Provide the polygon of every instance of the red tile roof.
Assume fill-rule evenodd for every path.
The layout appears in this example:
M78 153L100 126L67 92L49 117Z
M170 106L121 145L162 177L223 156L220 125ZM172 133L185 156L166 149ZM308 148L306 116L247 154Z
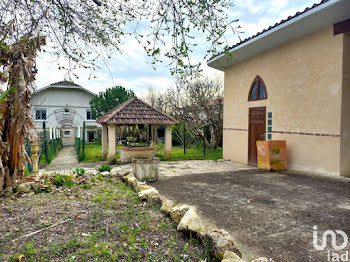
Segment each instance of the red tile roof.
M175 118L172 117L144 102L136 97L131 99L116 107L97 120L98 123L103 124L113 124L121 126L125 125L148 124L176 124L178 123Z

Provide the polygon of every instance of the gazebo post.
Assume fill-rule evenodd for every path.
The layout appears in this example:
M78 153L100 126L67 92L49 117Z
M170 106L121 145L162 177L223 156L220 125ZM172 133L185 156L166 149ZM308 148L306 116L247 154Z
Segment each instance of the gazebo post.
M150 136L151 132L151 126L149 123L147 126L147 135L146 133L147 137L147 142L150 143L150 142L151 138L150 140L151 134Z
M157 133L157 125L152 124L151 127L151 138L153 145L156 145Z
M165 145L164 158L171 158L172 152L172 126L170 125L165 125Z
M115 131L116 127L114 124L110 124L109 126L108 124L108 150L107 161L110 162L114 162L116 159L116 155L115 157L116 151L116 136Z
M107 156L108 152L108 130L107 125L102 125L102 152L101 156L103 160L105 160Z

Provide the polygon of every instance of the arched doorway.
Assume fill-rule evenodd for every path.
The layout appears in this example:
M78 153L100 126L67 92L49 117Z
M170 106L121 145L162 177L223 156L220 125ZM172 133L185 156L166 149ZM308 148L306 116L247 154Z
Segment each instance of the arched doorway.
M265 83L259 75L257 75L251 85L249 92L248 99L249 106L248 125L248 164L252 166L257 166L257 152L256 141L265 140L266 132L266 107L262 106L257 107L253 107L255 101L266 100L267 98L267 92Z

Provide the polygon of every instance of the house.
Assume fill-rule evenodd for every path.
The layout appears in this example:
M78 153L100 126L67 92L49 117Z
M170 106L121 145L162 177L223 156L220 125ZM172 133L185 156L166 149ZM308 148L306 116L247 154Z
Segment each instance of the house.
M224 158L256 166L256 140L287 140L288 169L330 173L337 175L350 176L350 10L350 0L324 0L298 13L239 43L210 59L208 65L225 73L224 94L224 115L223 146Z
M56 129L59 134L55 136L60 136L64 145L71 145L75 144L75 137L83 138L83 126L85 122L85 138L86 142L93 142L97 136L97 130L101 127L93 117L89 102L95 95L94 93L74 83L67 81L61 81L36 90L33 92L31 102L31 111L34 128L32 132L40 133L43 129L43 123L45 123L46 127L53 132L52 130Z

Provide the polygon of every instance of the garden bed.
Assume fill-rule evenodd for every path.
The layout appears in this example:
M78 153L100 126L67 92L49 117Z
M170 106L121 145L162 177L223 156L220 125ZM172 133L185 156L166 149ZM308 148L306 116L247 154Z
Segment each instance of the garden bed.
M91 175L93 179L88 179L86 183L67 183L63 182L56 186L64 186L57 189L53 184L48 193L30 193L23 196L14 196L0 199L0 220L4 222L0 223L0 260L4 261L13 260L28 261L32 260L47 261L161 261L199 261L205 257L205 252L196 240L188 239L176 230L176 226L170 219L159 212L158 207L151 207L146 203L139 200L136 194L117 178L105 178L101 175ZM44 230L31 236L20 238L25 235L44 228ZM64 223L51 227L49 227L63 221Z

